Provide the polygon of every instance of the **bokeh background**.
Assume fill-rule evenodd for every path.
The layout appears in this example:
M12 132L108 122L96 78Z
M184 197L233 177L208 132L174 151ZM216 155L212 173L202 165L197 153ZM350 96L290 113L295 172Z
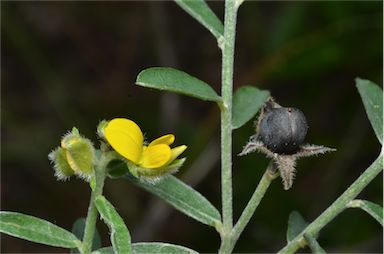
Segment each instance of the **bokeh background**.
M89 198L89 187L82 181L74 178L66 182L56 182L47 154L59 144L61 136L75 126L97 145L96 126L100 120L118 117L126 117L138 122L149 140L166 133L176 133L176 144L188 144L188 162L177 175L206 196L216 207L220 208L219 113L215 104L187 97L134 86L135 79L140 70L152 66L169 66L178 68L211 84L216 91L220 91L221 56L213 36L173 2L150 1L132 2L2 2L1 19L1 100L1 210L17 211L46 219L68 229L77 218L85 216ZM236 247L235 252L275 252L285 245L287 222L290 211L297 210L309 221L313 220L343 192L379 154L380 146L369 123L354 82L355 77L365 78L382 85L383 3L379 1L301 2L276 2L248 1L240 9L238 17L234 81L235 89L243 85L252 85L269 90L280 104L300 108L305 114L310 126L307 142L338 148L336 153L299 160L297 177L291 190L284 191L279 180L273 183ZM124 180L107 180L105 194L117 208L130 230L134 241L162 241L184 245L200 252L216 252L219 245L219 238L213 229L194 221ZM362 210L351 209L345 211L320 232L319 241L328 252L382 252L382 227ZM269 161L262 154L252 154L241 158L234 156L234 213L237 218L249 199ZM64 252L65 250L32 243L1 234L1 252L28 252L41 253ZM380 175L358 197L382 204L383 181ZM254 129L252 121L234 132L234 154L239 153ZM99 223L98 228L102 236L103 247L110 245L107 227ZM218 1L208 3L219 17L223 18L223 3Z

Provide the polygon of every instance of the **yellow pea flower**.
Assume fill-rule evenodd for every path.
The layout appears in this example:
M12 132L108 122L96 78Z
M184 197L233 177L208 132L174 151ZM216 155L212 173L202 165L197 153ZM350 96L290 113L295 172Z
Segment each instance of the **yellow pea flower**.
M162 171L172 164L179 155L184 152L187 146L183 145L171 149L170 146L174 141L176 137L172 134L168 134L154 140L147 147L144 143L144 136L139 126L134 122L128 119L120 118L115 118L106 125L104 129L104 137L113 148L115 151L138 167L144 169L150 169L154 170L159 169Z

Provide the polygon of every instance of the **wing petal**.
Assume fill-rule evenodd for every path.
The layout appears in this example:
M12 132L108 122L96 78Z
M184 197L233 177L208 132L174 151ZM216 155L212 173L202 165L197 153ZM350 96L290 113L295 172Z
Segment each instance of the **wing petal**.
M143 155L140 162L140 166L144 168L155 169L155 168L159 168L167 164L169 161L171 157L171 150L169 146L164 144L160 144L156 145L148 146L143 153Z
M162 136L152 141L149 145L150 146L156 145L159 144L165 144L169 146L170 145L174 142L175 138L176 137L172 134L169 134Z

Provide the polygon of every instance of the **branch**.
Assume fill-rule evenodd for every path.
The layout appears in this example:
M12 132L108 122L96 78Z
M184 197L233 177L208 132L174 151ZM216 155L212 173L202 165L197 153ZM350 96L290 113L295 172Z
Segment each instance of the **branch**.
M257 187L246 207L243 211L238 221L234 227L232 233L232 237L233 247L236 242L253 215L259 204L261 200L264 196L266 192L272 181L278 176L278 172L274 169L274 163L271 161Z
M381 154L371 165L336 201L321 214L318 218L309 225L296 237L290 242L282 249L278 253L282 254L293 253L300 248L303 241L306 242L304 236L305 235L317 235L320 230L325 226L347 207L347 204L352 200L383 170L383 155Z

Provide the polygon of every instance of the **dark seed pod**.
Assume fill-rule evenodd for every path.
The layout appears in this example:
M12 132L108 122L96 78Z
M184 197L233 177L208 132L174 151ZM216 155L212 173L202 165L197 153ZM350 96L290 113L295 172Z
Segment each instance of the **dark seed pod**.
M280 154L292 154L296 153L304 142L307 132L308 126L304 114L299 109L293 108L283 108L267 108L263 117L261 120L259 128L259 138L270 151Z

